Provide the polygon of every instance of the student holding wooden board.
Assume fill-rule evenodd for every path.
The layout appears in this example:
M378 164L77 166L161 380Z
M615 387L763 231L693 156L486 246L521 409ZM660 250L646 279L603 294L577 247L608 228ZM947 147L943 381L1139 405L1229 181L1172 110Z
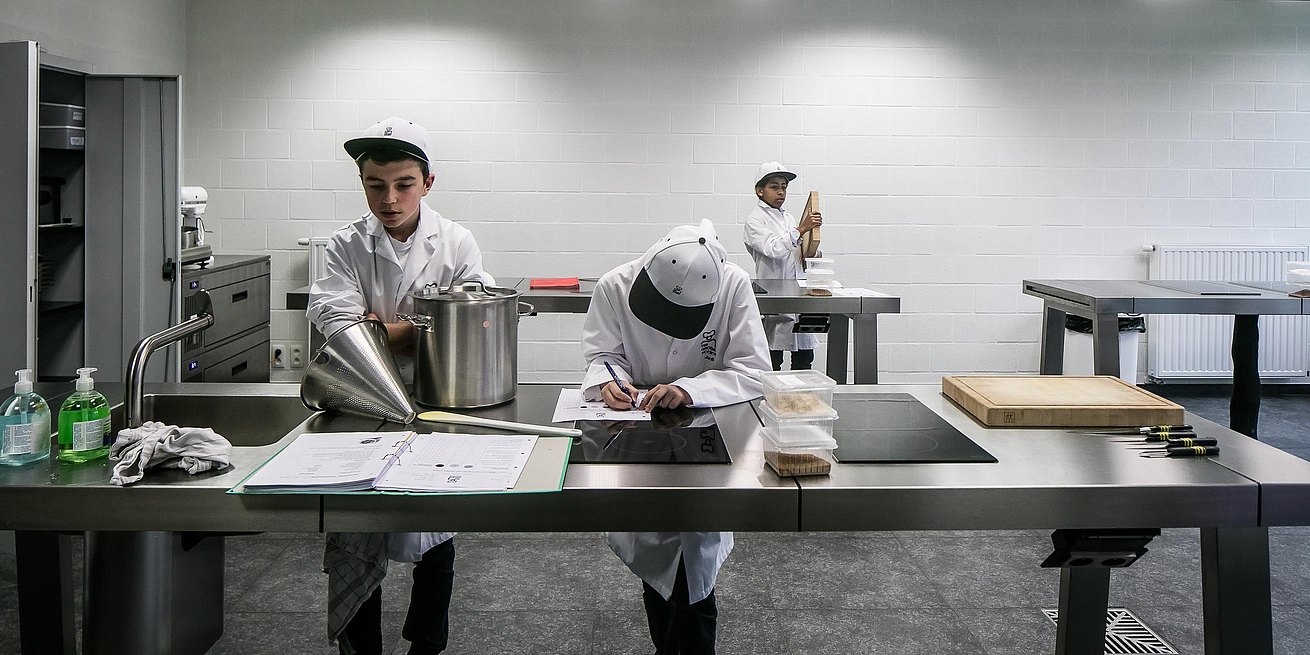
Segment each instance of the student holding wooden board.
M816 206L807 203L806 212L799 221L782 208L789 182L798 177L777 161L761 163L755 177L755 192L758 199L757 205L746 217L744 236L746 248L756 263L756 279L804 279L802 250L806 237L813 234L815 247L822 217ZM791 370L811 369L818 338L813 334L792 332L798 317L794 314L764 316L763 320L774 370L781 370L784 351L791 351Z

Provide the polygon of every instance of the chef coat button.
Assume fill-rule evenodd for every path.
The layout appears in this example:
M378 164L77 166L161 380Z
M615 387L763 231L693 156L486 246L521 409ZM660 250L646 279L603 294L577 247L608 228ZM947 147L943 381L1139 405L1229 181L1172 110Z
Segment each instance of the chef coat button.
M675 348L673 351L672 349L672 354L677 354L678 352Z

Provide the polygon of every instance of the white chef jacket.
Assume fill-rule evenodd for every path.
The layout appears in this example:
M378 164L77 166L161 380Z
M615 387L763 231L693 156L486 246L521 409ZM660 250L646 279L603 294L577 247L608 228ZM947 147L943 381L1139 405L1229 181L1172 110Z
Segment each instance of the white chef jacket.
M805 275L800 258L801 236L797 229L798 221L789 213L784 210L773 208L759 200L757 206L746 217L744 235L745 245L755 262L755 277L759 279L804 279ZM794 314L766 315L763 320L770 350L814 350L819 343L815 334L791 332L798 316Z
M641 269L641 260L635 260L607 272L597 282L583 327L582 346L587 367L581 387L586 398L599 399L602 385L612 380L604 364L609 361L618 376L645 388L661 383L678 385L690 395L693 407L716 407L754 399L763 394L758 372L771 369L760 316L747 272L729 262L724 269L718 298L702 335L684 340L673 338L639 321L628 307L629 290ZM671 595L680 558L685 562L690 602L700 602L713 590L719 569L733 548L733 537L731 532L608 533L608 544L630 569L666 599Z
M407 295L433 282L445 287L454 281L476 278L493 285L495 280L483 271L481 253L470 231L448 220L422 201L418 226L409 241L411 247L403 269L390 237L381 222L369 213L336 231L326 247L324 275L310 286L307 316L325 337L372 312L384 322L396 322L398 313L411 312L413 301ZM426 551L452 538L455 533L424 532L420 533L328 533L325 563L334 593L329 603L330 635L333 639L350 618L386 574L385 560L417 562ZM403 373L412 372L412 357L396 357Z
M326 247L324 275L310 286L307 317L325 337L372 312L384 322L396 322L398 313L413 312L413 300L408 295L433 282L443 287L460 280L479 279L489 285L495 284L494 278L482 270L482 257L477 243L469 230L443 217L426 203L422 201L418 226L410 239L410 249L402 270L401 259L381 222L369 213L336 231ZM406 380L412 380L412 357L398 355L396 362Z
M443 217L426 203L421 202L418 227L410 238L412 244L404 270L382 223L369 212L334 233L326 248L326 271L310 288L307 316L325 336L371 312L376 314L383 322L397 322L397 313L412 312L412 299L407 296L432 282L446 287L455 280L478 279L493 285L495 280L482 270L482 256L473 235L465 228Z

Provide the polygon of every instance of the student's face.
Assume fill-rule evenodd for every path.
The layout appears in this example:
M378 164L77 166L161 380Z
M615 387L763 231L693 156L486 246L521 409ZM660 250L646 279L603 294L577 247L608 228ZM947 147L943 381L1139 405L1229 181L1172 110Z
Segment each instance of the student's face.
M780 177L773 177L766 180L764 185L756 189L757 196L766 204L775 209L779 209L785 201L788 181Z
M415 231L419 217L421 199L429 192L435 177L431 174L424 178L418 163L410 160L379 164L367 159L363 164L360 175L370 210L383 224L388 233L399 240L406 240Z

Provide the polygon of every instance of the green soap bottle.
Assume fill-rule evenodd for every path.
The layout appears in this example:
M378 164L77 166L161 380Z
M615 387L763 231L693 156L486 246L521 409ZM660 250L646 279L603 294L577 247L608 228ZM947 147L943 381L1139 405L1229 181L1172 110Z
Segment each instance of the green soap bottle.
M77 372L76 391L62 403L58 417L58 460L66 462L86 462L96 460L107 456L112 442L112 434L109 404L103 395L94 390L94 380L89 376L97 368L79 368Z

